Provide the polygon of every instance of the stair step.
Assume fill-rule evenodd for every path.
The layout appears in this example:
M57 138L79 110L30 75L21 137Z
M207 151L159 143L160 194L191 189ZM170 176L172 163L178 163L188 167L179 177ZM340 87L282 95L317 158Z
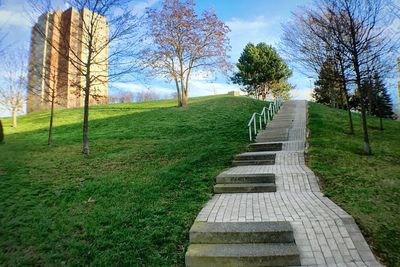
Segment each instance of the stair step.
M267 159L265 160L234 160L232 163L233 166L242 166L259 165L274 165L275 163L275 159Z
M261 143L253 143L248 146L248 150L253 152L260 151L281 151L282 149L282 145L284 145L280 142L267 142L263 143L259 142Z
M191 244L217 244L248 243L294 243L293 231L290 223L285 221L279 222L211 222L213 223L205 222L200 222L196 221L192 226L190 230L190 240Z
M214 185L214 193L218 194L225 193L250 193L271 192L276 192L276 187L275 183L249 183L247 184L218 184Z
M257 152L247 152L235 156L235 160L237 161L246 160L275 160L276 155L275 153Z
M284 135L280 136L269 136L261 137L257 137L255 141L260 143L269 142L275 142L284 141L288 141L289 138L288 135Z
M185 256L186 266L193 267L216 266L287 266L300 265L300 258L298 249L294 243L278 244L273 244L269 243L265 244L194 244L190 245Z
M227 184L258 183L271 183L275 182L275 174L244 174L226 174L222 173L216 177L216 180L217 184Z

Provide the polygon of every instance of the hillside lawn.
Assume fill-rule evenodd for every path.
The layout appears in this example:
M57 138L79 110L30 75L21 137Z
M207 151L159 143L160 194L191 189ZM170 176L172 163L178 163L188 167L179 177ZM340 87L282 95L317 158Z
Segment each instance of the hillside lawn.
M55 114L54 144L49 147L47 141L48 112L31 114L19 117L17 129L12 128L10 119L3 120L5 131L5 143L0 146L0 265L37 265L162 266L180 266L184 264L184 254L188 244L188 231L200 209L211 196L216 175L229 166L234 155L244 150L248 142L247 124L253 112L260 110L267 103L243 97L218 96L191 99L189 107L177 108L175 100L95 106L90 108L90 132L91 156L81 155L82 109L57 110Z
M310 104L309 111L310 146L309 153L309 166L320 177L324 193L353 216L368 239L369 243L386 266L400 267L400 122L387 119L384 120L384 132L379 131L379 119L372 117L368 117L369 131L373 155L369 156L362 155L362 138L361 119L359 114L354 114L355 134L354 136L348 134L347 112L315 104Z

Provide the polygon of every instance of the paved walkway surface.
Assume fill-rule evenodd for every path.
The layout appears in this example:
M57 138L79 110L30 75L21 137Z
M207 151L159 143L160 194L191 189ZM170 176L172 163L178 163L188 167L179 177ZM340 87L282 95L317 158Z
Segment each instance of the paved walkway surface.
M314 174L305 164L304 155L306 139L307 101L288 101L282 107L274 119L261 134L268 136L269 131L288 129L288 136L283 143L282 151L272 152L276 154L275 165L247 166L232 167L224 172L226 173L237 174L274 173L276 177L277 192L269 193L245 193L217 194L209 201L199 214L196 220L208 222L243 222L276 221L290 221L294 230L295 241L300 252L301 266L382 266L375 259L359 229L351 216L329 199L323 196L318 185L318 179Z

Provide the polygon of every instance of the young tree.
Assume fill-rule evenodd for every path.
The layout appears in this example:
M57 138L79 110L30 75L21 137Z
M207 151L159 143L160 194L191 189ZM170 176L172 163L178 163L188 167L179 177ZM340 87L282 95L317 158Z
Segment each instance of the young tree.
M380 130L382 131L384 130L383 125L383 119L381 118L393 118L394 114L393 110L392 103L390 96L387 91L387 89L384 84L378 72L374 73L373 81L374 81L373 85L373 89L375 97L375 105L373 111L372 109L372 113L380 118Z
M13 120L13 127L17 127L17 118L18 112L22 111L26 93L26 64L25 57L22 51L21 53L9 54L6 55L2 62L2 68L5 72L5 76L3 78L4 82L0 84L0 105L10 112L12 116Z
M316 75L320 76L321 72L323 72L324 83L336 84L340 89L340 95L344 95L346 102L346 108L348 112L349 122L350 134L354 134L354 130L351 109L351 99L349 89L349 84L351 83L350 66L350 62L346 56L345 51L342 45L336 43L329 28L315 20L316 13L328 21L332 19L325 10L318 12L310 10L302 10L294 15L293 20L288 23L283 27L282 48L286 55L298 68L300 72L310 76ZM323 93L324 88L320 87L315 88L322 92L317 92L325 95L324 97L333 96L327 91ZM327 61L330 61L330 67L331 71L326 72L326 67ZM330 99L325 101L331 103Z
M188 102L189 83L191 75L195 70L212 71L219 70L225 73L230 69L228 53L230 49L228 36L229 28L221 21L218 18L214 11L210 10L204 11L200 17L195 12L195 5L194 1L164 0L160 9L147 9L145 21L147 29L146 35L148 38L146 45L142 53L144 66L150 69L157 74L174 81L176 87L178 98L178 106L186 106Z
M340 73L337 71L335 63L333 59L328 58L325 63L322 67L319 73L317 81L315 83L316 87L314 88L313 97L317 103L327 104L334 108L345 108L344 98L341 87L341 82L340 84L341 77Z
M4 132L1 120L0 121L0 144L3 144L4 140Z
M360 102L362 121L364 148L365 154L372 154L369 139L367 123L366 104L367 93L362 86L362 80L370 75L370 71L369 66L378 59L391 51L391 41L389 37L384 35L384 30L379 28L378 24L383 6L384 2L380 0L371 1L367 0L322 0L324 10L327 10L330 18L329 25L325 19L319 17L315 17L316 21L322 22L321 24L328 28L334 38L335 42L341 46L351 62L355 78L355 83L360 95Z
M52 25L53 35L49 35L44 29L36 26L34 30L55 50L65 63L64 70L72 74L73 80L58 83L63 86L66 82L71 84L78 96L83 96L84 113L83 118L83 147L82 151L85 155L90 153L89 144L89 102L95 102L104 95L102 91L107 90L107 84L111 80L133 71L135 67L131 55L136 54L131 51L135 47L138 27L137 19L131 12L128 0L72 0L68 2L71 7L71 12L78 12L80 17L77 21L72 21L72 27L66 27L60 22L57 11L52 13L51 0L31 0L33 8L43 14L50 12L54 15L49 21ZM79 37L73 37L76 32L80 32ZM57 40L53 39L54 33Z
M257 96L261 95L264 100L266 96L274 87L276 93L276 84L285 82L291 76L292 72L273 47L264 43L260 43L256 45L250 43L246 45L239 59L239 61L236 65L239 71L235 73L231 79L233 83L239 84L245 86L246 91ZM284 88L288 89L291 88L287 86Z

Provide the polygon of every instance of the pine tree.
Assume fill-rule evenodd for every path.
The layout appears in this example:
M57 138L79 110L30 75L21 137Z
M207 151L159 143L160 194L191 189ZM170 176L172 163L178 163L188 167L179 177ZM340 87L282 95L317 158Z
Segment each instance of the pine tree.
M380 118L380 130L383 130L383 122L382 118L393 118L394 116L392 101L384 84L381 78L378 73L379 72L375 72L374 75L374 82L373 86L375 95L374 108L372 112L372 113Z
M335 66L334 61L330 59L327 59L320 70L319 74L318 79L315 83L315 89L314 87L313 97L317 103L326 104L331 106L335 108L345 108L345 97L342 92L340 83L341 79L341 75L337 70Z

